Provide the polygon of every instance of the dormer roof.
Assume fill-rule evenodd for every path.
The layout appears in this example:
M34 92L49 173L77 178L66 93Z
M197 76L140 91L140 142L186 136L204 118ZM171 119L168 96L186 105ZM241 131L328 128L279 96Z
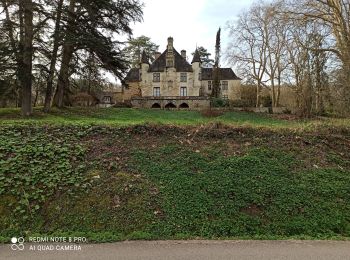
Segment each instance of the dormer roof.
M195 63L196 62L202 63L201 62L200 55L198 49L196 48L193 58L191 64Z
M141 58L141 63L144 64L149 64L149 60L147 55L145 51L146 50L143 50Z

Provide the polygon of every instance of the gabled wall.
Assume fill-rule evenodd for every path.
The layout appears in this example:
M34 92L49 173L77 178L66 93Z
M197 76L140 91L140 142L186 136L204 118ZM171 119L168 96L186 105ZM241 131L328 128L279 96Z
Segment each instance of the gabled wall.
M153 82L153 72L149 73L142 73L141 80L141 89L143 97L148 96L153 96L153 87L160 87L160 92L161 96L180 96L180 87L187 87L187 96L199 96L200 84L198 80L198 73L196 74L192 72L186 72L187 76L187 82L181 82L181 72L177 72L174 68L167 68L165 72L160 72L160 82Z

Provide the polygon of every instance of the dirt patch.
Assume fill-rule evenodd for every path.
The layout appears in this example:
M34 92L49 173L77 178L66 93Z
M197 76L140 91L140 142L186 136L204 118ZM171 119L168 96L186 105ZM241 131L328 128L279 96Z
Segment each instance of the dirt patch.
M241 209L240 212L244 213L250 216L257 216L261 215L262 211L263 213L263 209L262 207L258 205L253 203L254 204L249 205L248 207L244 208Z
M269 117L276 119L278 119L288 121L298 121L302 120L302 117L298 116L299 115L289 114L269 114Z
M339 158L350 162L350 155L344 152L350 149L350 143L348 137L338 132L333 135L331 131L321 132L307 132L303 133L284 130L279 132L266 129L258 129L246 127L232 127L223 125L210 124L197 127L183 127L155 125L142 125L117 129L111 128L100 131L91 131L87 136L83 137L83 142L88 149L88 158L90 162L98 162L104 168L109 170L130 171L129 160L133 152L138 150L155 151L166 146L178 146L189 149L202 154L207 157L213 156L213 150L225 156L241 156L251 149L271 149L279 151L282 153L293 153L299 162L300 160L302 167L313 168L332 166L338 167ZM334 154L334 162L329 160L329 154Z

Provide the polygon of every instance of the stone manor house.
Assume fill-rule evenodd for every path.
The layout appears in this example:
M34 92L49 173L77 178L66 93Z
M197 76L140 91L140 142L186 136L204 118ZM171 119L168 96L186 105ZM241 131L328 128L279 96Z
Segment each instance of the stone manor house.
M155 53L154 62L150 64L146 52L142 53L140 64L138 68L132 68L128 73L123 83L123 100L131 102L132 106L142 108L187 108L196 109L205 108L210 106L210 98L213 82L213 68L202 68L199 52L196 50L190 65L187 60L186 55L186 51L182 50L180 55L173 46L173 38L169 36L166 50L162 53ZM219 68L220 85L222 98L232 100L240 99L240 78L237 77L231 68Z

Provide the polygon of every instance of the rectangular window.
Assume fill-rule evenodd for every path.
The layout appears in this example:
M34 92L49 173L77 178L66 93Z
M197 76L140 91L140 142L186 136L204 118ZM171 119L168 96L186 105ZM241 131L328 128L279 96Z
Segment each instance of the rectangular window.
M228 99L228 95L222 95L222 99Z
M160 87L154 87L153 90L153 96L158 97L156 96L160 96Z
M109 96L104 96L102 100L104 103L111 103L111 97Z
M180 90L180 96L187 96L187 87L181 87Z
M153 73L153 82L160 82L160 73Z
M180 76L180 82L187 82L187 73L181 73Z
M228 89L228 81L222 81L222 82L221 86L223 91L227 91Z
M167 59L166 64L167 67L173 67L174 65L173 59Z
M209 91L212 90L212 82L210 81L208 81L208 89Z

